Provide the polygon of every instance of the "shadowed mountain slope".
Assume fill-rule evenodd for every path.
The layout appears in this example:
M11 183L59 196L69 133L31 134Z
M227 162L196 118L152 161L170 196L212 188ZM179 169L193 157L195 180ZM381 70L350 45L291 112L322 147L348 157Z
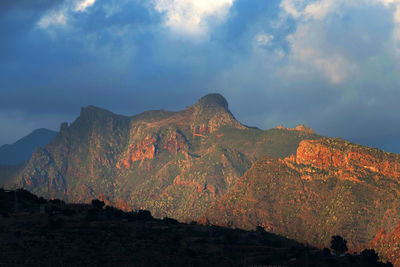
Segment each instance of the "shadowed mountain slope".
M25 161L29 160L36 147L45 147L57 134L57 132L46 129L37 129L28 135L24 137L12 144L7 144L0 147L0 165L18 165Z

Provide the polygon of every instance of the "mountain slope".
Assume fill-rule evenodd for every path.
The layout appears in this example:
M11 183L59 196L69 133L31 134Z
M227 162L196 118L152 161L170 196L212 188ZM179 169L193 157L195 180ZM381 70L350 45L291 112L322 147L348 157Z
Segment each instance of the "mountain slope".
M394 232L400 221L400 155L388 153L354 144L338 139L323 138L318 140L305 140L300 143L296 153L284 159L275 159L267 156L261 159L221 198L204 214L203 221L206 217L210 223L248 229L253 229L257 226L262 226L269 231L282 234L288 237L320 247L329 247L331 235L340 234L348 240L351 249L360 251L361 248L372 247L377 249L383 257L398 264L399 251L393 252L393 247L399 247L397 243L384 234Z
M43 147L47 145L57 134L57 132L42 128L36 130L12 144L7 144L0 147L0 165L17 165L25 161L29 160L36 147Z
M215 266L219 267L230 266L333 266L386 266L392 266L378 263L377 259L369 260L360 255L335 256L330 253L261 230L249 231L212 226L202 226L194 223L184 224L170 218L154 219L148 211L125 212L110 206L103 208L97 205L63 203L59 201L43 199L31 194L27 190L6 191L0 188L0 232L1 248L0 252L1 266L85 266Z
M211 94L202 98L195 104L179 112L159 111L150 111L131 117L122 116L91 106L82 109L79 117L71 125L63 124L59 134L46 148L37 150L25 168L20 172L18 182L24 187L41 196L61 198L73 202L87 202L94 198L100 198L123 209L140 208L149 210L158 217L166 216L188 221L198 218L217 199L224 195L256 160L265 155L282 158L294 153L300 141L304 139L317 139L319 136L309 132L274 129L266 131L246 127L237 121L229 110L227 101L219 94Z

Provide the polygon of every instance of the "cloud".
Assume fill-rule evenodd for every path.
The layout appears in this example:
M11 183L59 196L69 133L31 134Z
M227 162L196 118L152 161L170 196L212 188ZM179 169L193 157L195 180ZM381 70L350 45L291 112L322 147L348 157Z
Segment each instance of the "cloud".
M342 35L348 36L349 40L344 40L336 34L335 26L338 28L355 15L348 12L354 11L356 15L359 10L364 10L371 13L370 8L376 8L377 14L379 14L382 4L390 11L394 10L393 18L396 25L396 18L398 13L400 18L400 0L361 0L356 2L343 0L313 0L309 1L301 0L282 0L280 5L281 9L281 24L285 23L289 18L294 19L296 27L294 31L287 36L287 40L289 48L288 56L291 63L284 70L293 74L296 72L300 75L305 75L307 71L310 74L318 72L324 76L333 84L339 84L343 83L350 77L354 78L359 73L362 66L360 60L353 57L360 53L349 44L353 38L362 48L369 44L372 45L370 39L373 34L368 33L360 34L368 28L364 27L354 30L359 30L352 35L347 35L348 29L340 28ZM393 53L397 50L396 42L400 42L400 21L397 26L393 28L393 42L391 52ZM335 40L332 36L336 36L340 40ZM361 42L360 35L362 35L364 42ZM360 21L363 21L363 17L359 16ZM336 25L332 25L335 20ZM388 44L388 40L384 41Z
M0 136L22 136L35 127L57 127L64 117L73 119L78 115L80 107L92 104L120 113L131 115L145 110L162 108L175 110L183 108L208 92L220 92L229 100L232 111L242 122L262 128L269 128L281 124L291 127L303 122L314 128L318 133L349 138L358 137L376 141L383 130L389 136L400 136L400 108L396 101L400 96L400 60L396 54L397 44L395 35L400 23L397 18L399 2L386 0L333 1L329 0L296 0L268 1L228 0L205 1L173 0L109 0L105 1L61 0L19 1L0 1L0 34L4 37L0 43L0 125L11 125L16 131L1 132ZM10 109L19 113L15 123L7 119ZM46 114L54 114L54 120L46 119Z
M63 4L57 8L50 10L39 20L37 24L39 28L45 30L51 27L63 27L67 26L69 19L73 13L80 12L86 12L88 8L94 5L97 0L64 0Z
M79 2L78 2L75 8L75 11L79 11L82 12L88 10L86 9L94 5L96 1L97 0L83 0Z
M270 34L261 33L261 34L256 35L255 40L256 44L259 46L264 46L269 44L274 40L274 36Z
M67 16L65 10L60 10L62 11L53 11L47 14L40 19L38 23L38 26L43 29L46 29L51 26L66 26L67 24Z
M164 25L177 33L194 36L200 36L206 34L211 20L215 23L223 22L231 7L234 1L235 0L204 0L200 1L194 0L154 0L154 7L156 11L165 14Z
M290 69L294 64L298 69L302 71L301 75L305 75L304 70L308 70L310 74L318 73L319 72L324 74L332 84L339 84L345 81L349 76L353 76L357 71L357 65L346 54L343 50L335 46L326 34L324 27L317 23L299 24L295 32L287 37L290 49L289 56L291 63L289 66ZM286 74L290 74L290 70L286 67L284 67L288 73Z

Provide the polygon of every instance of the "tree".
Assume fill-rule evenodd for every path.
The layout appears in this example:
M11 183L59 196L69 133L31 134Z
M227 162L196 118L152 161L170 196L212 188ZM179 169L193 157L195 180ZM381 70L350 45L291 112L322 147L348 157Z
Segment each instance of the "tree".
M361 252L362 259L365 261L373 263L377 262L379 260L379 256L378 255L375 251L374 249L366 249Z
M336 255L340 255L347 251L348 250L347 245L347 241L340 236L338 235L334 236L332 236L331 244L331 248L334 252Z
M101 201L97 199L93 199L95 200L92 200L92 206L98 209L102 209L105 205L104 201Z

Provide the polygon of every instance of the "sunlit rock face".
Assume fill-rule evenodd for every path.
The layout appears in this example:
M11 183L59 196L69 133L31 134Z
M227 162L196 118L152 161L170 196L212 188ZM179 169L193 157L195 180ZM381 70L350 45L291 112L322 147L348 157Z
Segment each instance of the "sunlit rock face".
M360 146L342 140L325 138L318 140L305 140L300 143L295 157L288 158L288 161L292 161L299 165L307 165L326 170L334 168L342 172L359 172L372 175L376 174L377 178L382 175L393 178L397 180L400 176L400 155L384 152L377 149L373 149Z
M382 151L350 143L340 139L321 138L314 140L304 140L300 142L296 153L284 159L265 157L259 160L236 182L234 186L203 215L202 220L207 219L209 223L251 229L261 226L269 230L322 248L330 246L331 235L339 234L347 238L351 251L359 251L365 248L375 248L384 259L398 262L399 251L393 249L398 240L391 235L398 234L398 225L400 221L400 197L399 170L400 156Z

